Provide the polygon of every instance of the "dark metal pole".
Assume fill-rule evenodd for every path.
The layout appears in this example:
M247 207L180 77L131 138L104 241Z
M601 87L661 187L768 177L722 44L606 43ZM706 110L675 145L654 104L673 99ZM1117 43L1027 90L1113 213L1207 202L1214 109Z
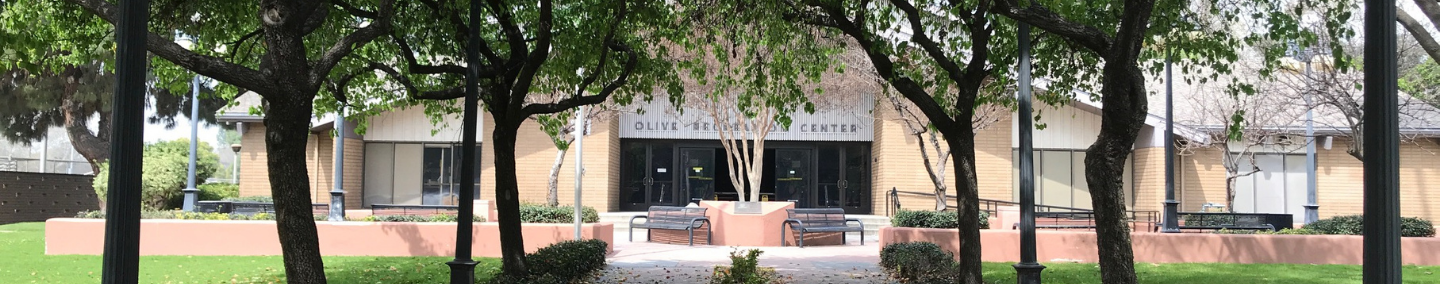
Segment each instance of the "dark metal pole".
M183 194L182 210L188 212L194 212L195 206L198 199L198 193L196 177L197 173L198 145L199 103L199 91L200 79L198 74L192 80L192 90L190 122L191 129L189 145L189 160L187 176L187 187L182 190Z
M1165 48L1166 55L1165 64L1166 130L1164 134L1165 152L1165 194L1163 224L1162 233L1178 233L1178 207L1179 203L1175 198L1175 158L1176 160L1173 116L1173 80L1172 69L1173 55L1167 44Z
M477 133L479 80L478 75L480 60L478 47L481 39L478 28L471 28L469 32L469 42L466 46L466 55L467 71L465 89L461 158L459 190L458 213L455 259L447 263L451 269L450 284L470 284L475 282L474 271L477 262L471 259L473 236L474 192L476 139ZM470 1L469 13L471 27L479 27L482 20L480 1Z
M145 104L147 64L145 43L148 33L146 27L149 14L149 0L120 0L119 19L116 23L117 53L117 83L112 104L112 125L109 173L102 273L102 284L138 283L138 273L140 230L140 180L142 164L143 120Z
M328 221L345 221L345 212L343 178L344 151L345 138L347 130L345 127L345 107L342 101L342 105L337 109L334 125L335 133L333 161L333 188L330 194L331 198L328 217Z
M1365 2L1364 92L1363 151L1364 158L1363 279L1366 284L1401 284L1400 219L1400 207L1398 187L1399 146L1397 85L1398 79L1396 45L1396 9L1394 0L1371 0Z
M1037 262L1036 255L1034 209L1034 177L1032 129L1031 87L1030 25L1024 23L1019 23L1019 47L1020 55L1018 67L1019 78L1018 106L1020 119L1017 119L1019 131L1020 195L1020 206L1021 220L1020 225L1021 261L1014 266L1018 274L1018 283L1025 284L1036 284L1041 283L1041 272L1045 267Z

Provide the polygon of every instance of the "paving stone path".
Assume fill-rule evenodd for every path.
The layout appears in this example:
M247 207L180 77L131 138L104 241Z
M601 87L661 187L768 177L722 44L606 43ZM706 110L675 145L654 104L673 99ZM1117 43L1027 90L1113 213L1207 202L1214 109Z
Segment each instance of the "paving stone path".
M609 265L596 279L595 283L708 283L714 267L718 265L729 265L729 254L737 249L746 250L757 247L694 246L648 243L641 241L643 237L637 233L636 242L628 242L624 233L617 233L614 253L609 258ZM784 283L893 283L878 266L879 246L872 242L861 245L853 241L848 245L839 246L783 247L759 247L763 252L759 257L760 266L773 267Z

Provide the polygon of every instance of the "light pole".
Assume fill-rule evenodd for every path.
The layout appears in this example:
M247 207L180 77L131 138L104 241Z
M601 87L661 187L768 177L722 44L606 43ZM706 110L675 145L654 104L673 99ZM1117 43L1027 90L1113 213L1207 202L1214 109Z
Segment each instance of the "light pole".
M188 212L194 212L196 203L198 198L198 193L196 177L197 173L196 169L198 149L199 99L200 76L197 74L192 79L190 124L191 128L189 143L189 160L187 178L187 187L181 191L184 195L182 207L182 210ZM180 39L182 45L188 49L194 46L194 40L187 36Z
M584 171L582 154L583 152L583 137L586 132L586 106L581 105L578 109L574 124L575 128L574 132L575 138L575 169L574 210L574 233L576 241L583 238L581 229L583 220L582 215L582 176Z
M1303 205L1305 214L1303 224L1309 224L1318 220L1318 208L1317 197L1318 193L1316 184L1317 176L1316 143L1313 121L1313 110L1315 106L1313 103L1312 93L1307 91L1303 96L1307 107L1305 136L1306 138L1306 157L1307 203ZM1306 77L1311 76L1312 72L1311 64L1316 54L1308 48L1301 49L1300 57L1305 58L1305 73Z
M465 94L463 103L462 142L460 174L461 183L459 195L456 237L455 258L446 264L451 268L450 284L471 284L475 282L475 267L478 263L472 259L475 182L475 160L478 112L480 56L479 47L482 43L479 28L471 28L469 32L469 43L465 46L466 52L465 58L467 72L465 78ZM483 16L480 1L469 1L469 21L472 27L478 27Z
M1164 134L1165 152L1165 193L1163 229L1162 233L1179 233L1177 212L1179 203L1175 198L1175 144L1173 118L1173 84L1172 67L1173 57L1167 43L1165 47L1166 58L1165 65L1166 130Z
M118 19L115 23L116 43L116 84L113 101L110 160L106 214L102 272L102 284L138 283L140 229L140 192L144 127L143 123L147 69L145 42L148 33L146 29L149 16L149 0L122 0L117 3L119 7Z
M1399 163L1398 101L1397 96L1398 85L1396 25L1396 8L1394 0L1365 0L1364 25L1364 95L1363 112L1365 116L1363 123L1364 191L1363 222L1363 282L1369 284L1397 284L1402 282L1401 271L1400 200L1398 175Z
M1021 261L1013 266L1016 270L1018 275L1018 284L1041 284L1041 272L1045 267L1037 262L1036 258L1034 202L1034 179L1033 150L1031 112L1031 88L1030 25L1020 22L1018 35L1020 57L1018 66L1019 78L1018 106L1020 119L1017 119L1019 131L1020 197L1020 211L1021 215L1020 230L1020 239Z

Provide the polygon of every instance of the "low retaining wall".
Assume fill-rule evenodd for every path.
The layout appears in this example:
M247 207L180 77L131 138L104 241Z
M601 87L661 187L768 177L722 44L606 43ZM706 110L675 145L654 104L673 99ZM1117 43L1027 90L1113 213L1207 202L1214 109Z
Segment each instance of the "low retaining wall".
M1151 263L1281 263L1304 264L1339 264L1362 265L1362 237L1335 235L1254 235L1195 233L1166 234L1158 233L1131 233L1136 262ZM1037 258L1042 262L1073 262L1096 263L1098 259L1095 233L1067 231L1036 231ZM951 229L906 228L887 227L879 229L881 246L892 243L920 241L936 243L949 252L957 252L960 244L957 232ZM1019 262L1019 230L981 230L982 260L989 262ZM1440 265L1440 242L1440 238L1402 238L1403 264L1420 265Z
M274 221L141 220L140 255L280 255L281 251ZM455 223L347 222L316 222L322 256L453 256L456 234ZM104 219L51 219L46 222L46 254L53 255L79 254L84 255L100 255L103 249ZM523 224L522 229L527 253L549 245L574 238L573 224ZM475 257L499 257L501 253L498 222L475 223L473 238ZM590 223L582 225L582 235L587 239L599 239L611 244L609 248L613 252L613 223Z

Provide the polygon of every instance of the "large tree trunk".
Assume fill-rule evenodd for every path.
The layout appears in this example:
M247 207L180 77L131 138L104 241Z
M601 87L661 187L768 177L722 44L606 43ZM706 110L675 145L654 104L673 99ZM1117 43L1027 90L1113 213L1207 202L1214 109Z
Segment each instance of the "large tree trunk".
M1147 109L1142 73L1133 60L1124 60L1108 62L1104 69L1102 93L1102 126L1096 141L1086 150L1085 167L1086 180L1092 195L1092 203L1095 213L1102 283L1125 284L1136 283L1129 225L1127 221L1123 177L1126 161L1131 154L1134 142L1144 121Z
M959 230L959 234L961 242L959 254L959 283L984 283L981 265L981 248L979 225L979 205L977 177L975 171L974 132L972 127L967 123L959 123L954 135L947 135L947 141L951 149L960 149L952 153L952 158L955 165L957 209Z
M558 206L558 177L564 161L564 157L568 150L568 148L563 149L559 149L555 159L550 170L548 185L547 204L550 206Z
M110 144L108 137L102 137L110 132L110 126L108 112L100 112L97 132L92 132L85 118L97 111L86 107L85 103L78 100L75 96L79 92L83 70L74 66L66 66L61 75L66 78L62 98L63 102L61 108L64 118L64 127L74 149L85 158L91 166L93 172L98 173L100 169L99 164L108 161Z
M502 255L502 273L514 277L524 277L528 275L528 271L525 265L525 252L519 212L517 170L515 152L517 133L521 123L512 121L523 121L523 119L503 119L507 115L498 113L493 115L496 119L492 139L495 159L496 179L495 189Z
M266 131L265 135L268 172L276 214L276 222L283 254L286 278L289 283L326 283L324 268L319 249L318 236L312 210L309 178L305 159L311 114L313 93L308 95L292 94L271 97L292 98L283 100L271 100L265 119Z

